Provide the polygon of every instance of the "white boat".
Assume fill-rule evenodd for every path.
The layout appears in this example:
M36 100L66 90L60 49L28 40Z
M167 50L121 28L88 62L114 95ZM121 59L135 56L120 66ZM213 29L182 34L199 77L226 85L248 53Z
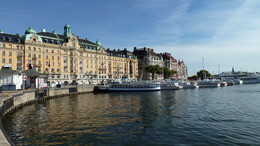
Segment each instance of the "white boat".
M234 78L236 79L232 79L235 85L236 84L243 84L243 81L238 78Z
M199 88L203 88L216 87L220 87L220 83L216 81L206 80L202 80L204 81L198 81L197 83L199 87Z
M248 77L241 77L240 80L244 83L242 84L247 84L260 83L260 78L251 76L246 76Z
M126 92L141 91L159 91L161 89L160 84L159 82L155 82L141 81L136 81L134 82L110 82L106 85L102 85L96 86L94 88L94 92L105 92L122 91Z
M161 82L160 86L161 84L161 90L173 90L182 89L182 85L181 87L177 82L173 81L163 81L165 82Z
M181 86L182 86L183 89L193 89L198 88L200 87L196 84L198 83L186 81L180 81L177 83Z

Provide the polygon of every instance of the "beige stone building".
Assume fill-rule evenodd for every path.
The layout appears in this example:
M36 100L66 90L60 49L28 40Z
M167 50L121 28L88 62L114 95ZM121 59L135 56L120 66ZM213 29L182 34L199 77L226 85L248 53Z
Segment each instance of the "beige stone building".
M67 23L64 27L64 34L59 34L54 31L52 32L48 32L44 29L37 33L31 26L27 29L24 36L15 35L4 33L0 30L0 41L1 45L0 56L1 56L0 65L2 66L8 63L14 70L23 71L28 69L29 64L32 64L34 69L37 71L48 75L48 81L51 83L59 82L64 83L98 83L107 79L124 78L134 79L138 76L137 58L130 52L125 49L122 51L118 50L112 52L108 49L104 49L98 40L95 44L87 39L83 39L71 33L71 28Z

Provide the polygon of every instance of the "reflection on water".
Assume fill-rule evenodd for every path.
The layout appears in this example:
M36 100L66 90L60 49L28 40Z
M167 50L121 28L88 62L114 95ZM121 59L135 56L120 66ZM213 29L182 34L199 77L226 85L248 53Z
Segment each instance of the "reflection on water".
M258 129L260 124L259 116L260 111L258 106L260 102L259 89L260 85L247 85L222 88L168 91L119 93L89 94L83 94L70 96L54 99L33 105L25 107L4 120L3 124L15 144L20 145L61 145L65 144L70 145L103 144L190 144L203 145L258 144L260 140Z

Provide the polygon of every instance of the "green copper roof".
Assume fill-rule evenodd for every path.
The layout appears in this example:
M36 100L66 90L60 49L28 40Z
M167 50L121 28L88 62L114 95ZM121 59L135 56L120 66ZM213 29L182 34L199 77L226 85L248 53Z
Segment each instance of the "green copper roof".
M96 42L97 46L102 46L102 44L97 40Z
M25 34L36 34L36 32L32 27L31 25L26 31Z
M70 26L66 21L66 25L63 27L70 27Z

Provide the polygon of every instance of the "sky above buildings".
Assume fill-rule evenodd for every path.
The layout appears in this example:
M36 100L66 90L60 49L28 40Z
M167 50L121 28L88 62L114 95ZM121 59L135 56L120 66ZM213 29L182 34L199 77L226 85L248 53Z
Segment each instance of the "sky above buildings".
M153 48L156 53L170 52L177 60L183 60L188 68L188 75L191 76L203 68L202 60L204 59L204 68L213 74L218 74L218 72L231 71L232 66L237 71L260 71L260 0L155 0L74 0L46 0L42 1L30 0L22 0L6 1L1 1L0 16L1 20L0 25L0 29L7 33L24 35L24 33L30 25L38 32L43 28L50 32L54 30L63 35L63 28L67 21L71 27L72 33L82 38L86 38L94 42L98 39L102 44L104 48L119 49L126 48L132 52L134 47L140 48L144 47Z

